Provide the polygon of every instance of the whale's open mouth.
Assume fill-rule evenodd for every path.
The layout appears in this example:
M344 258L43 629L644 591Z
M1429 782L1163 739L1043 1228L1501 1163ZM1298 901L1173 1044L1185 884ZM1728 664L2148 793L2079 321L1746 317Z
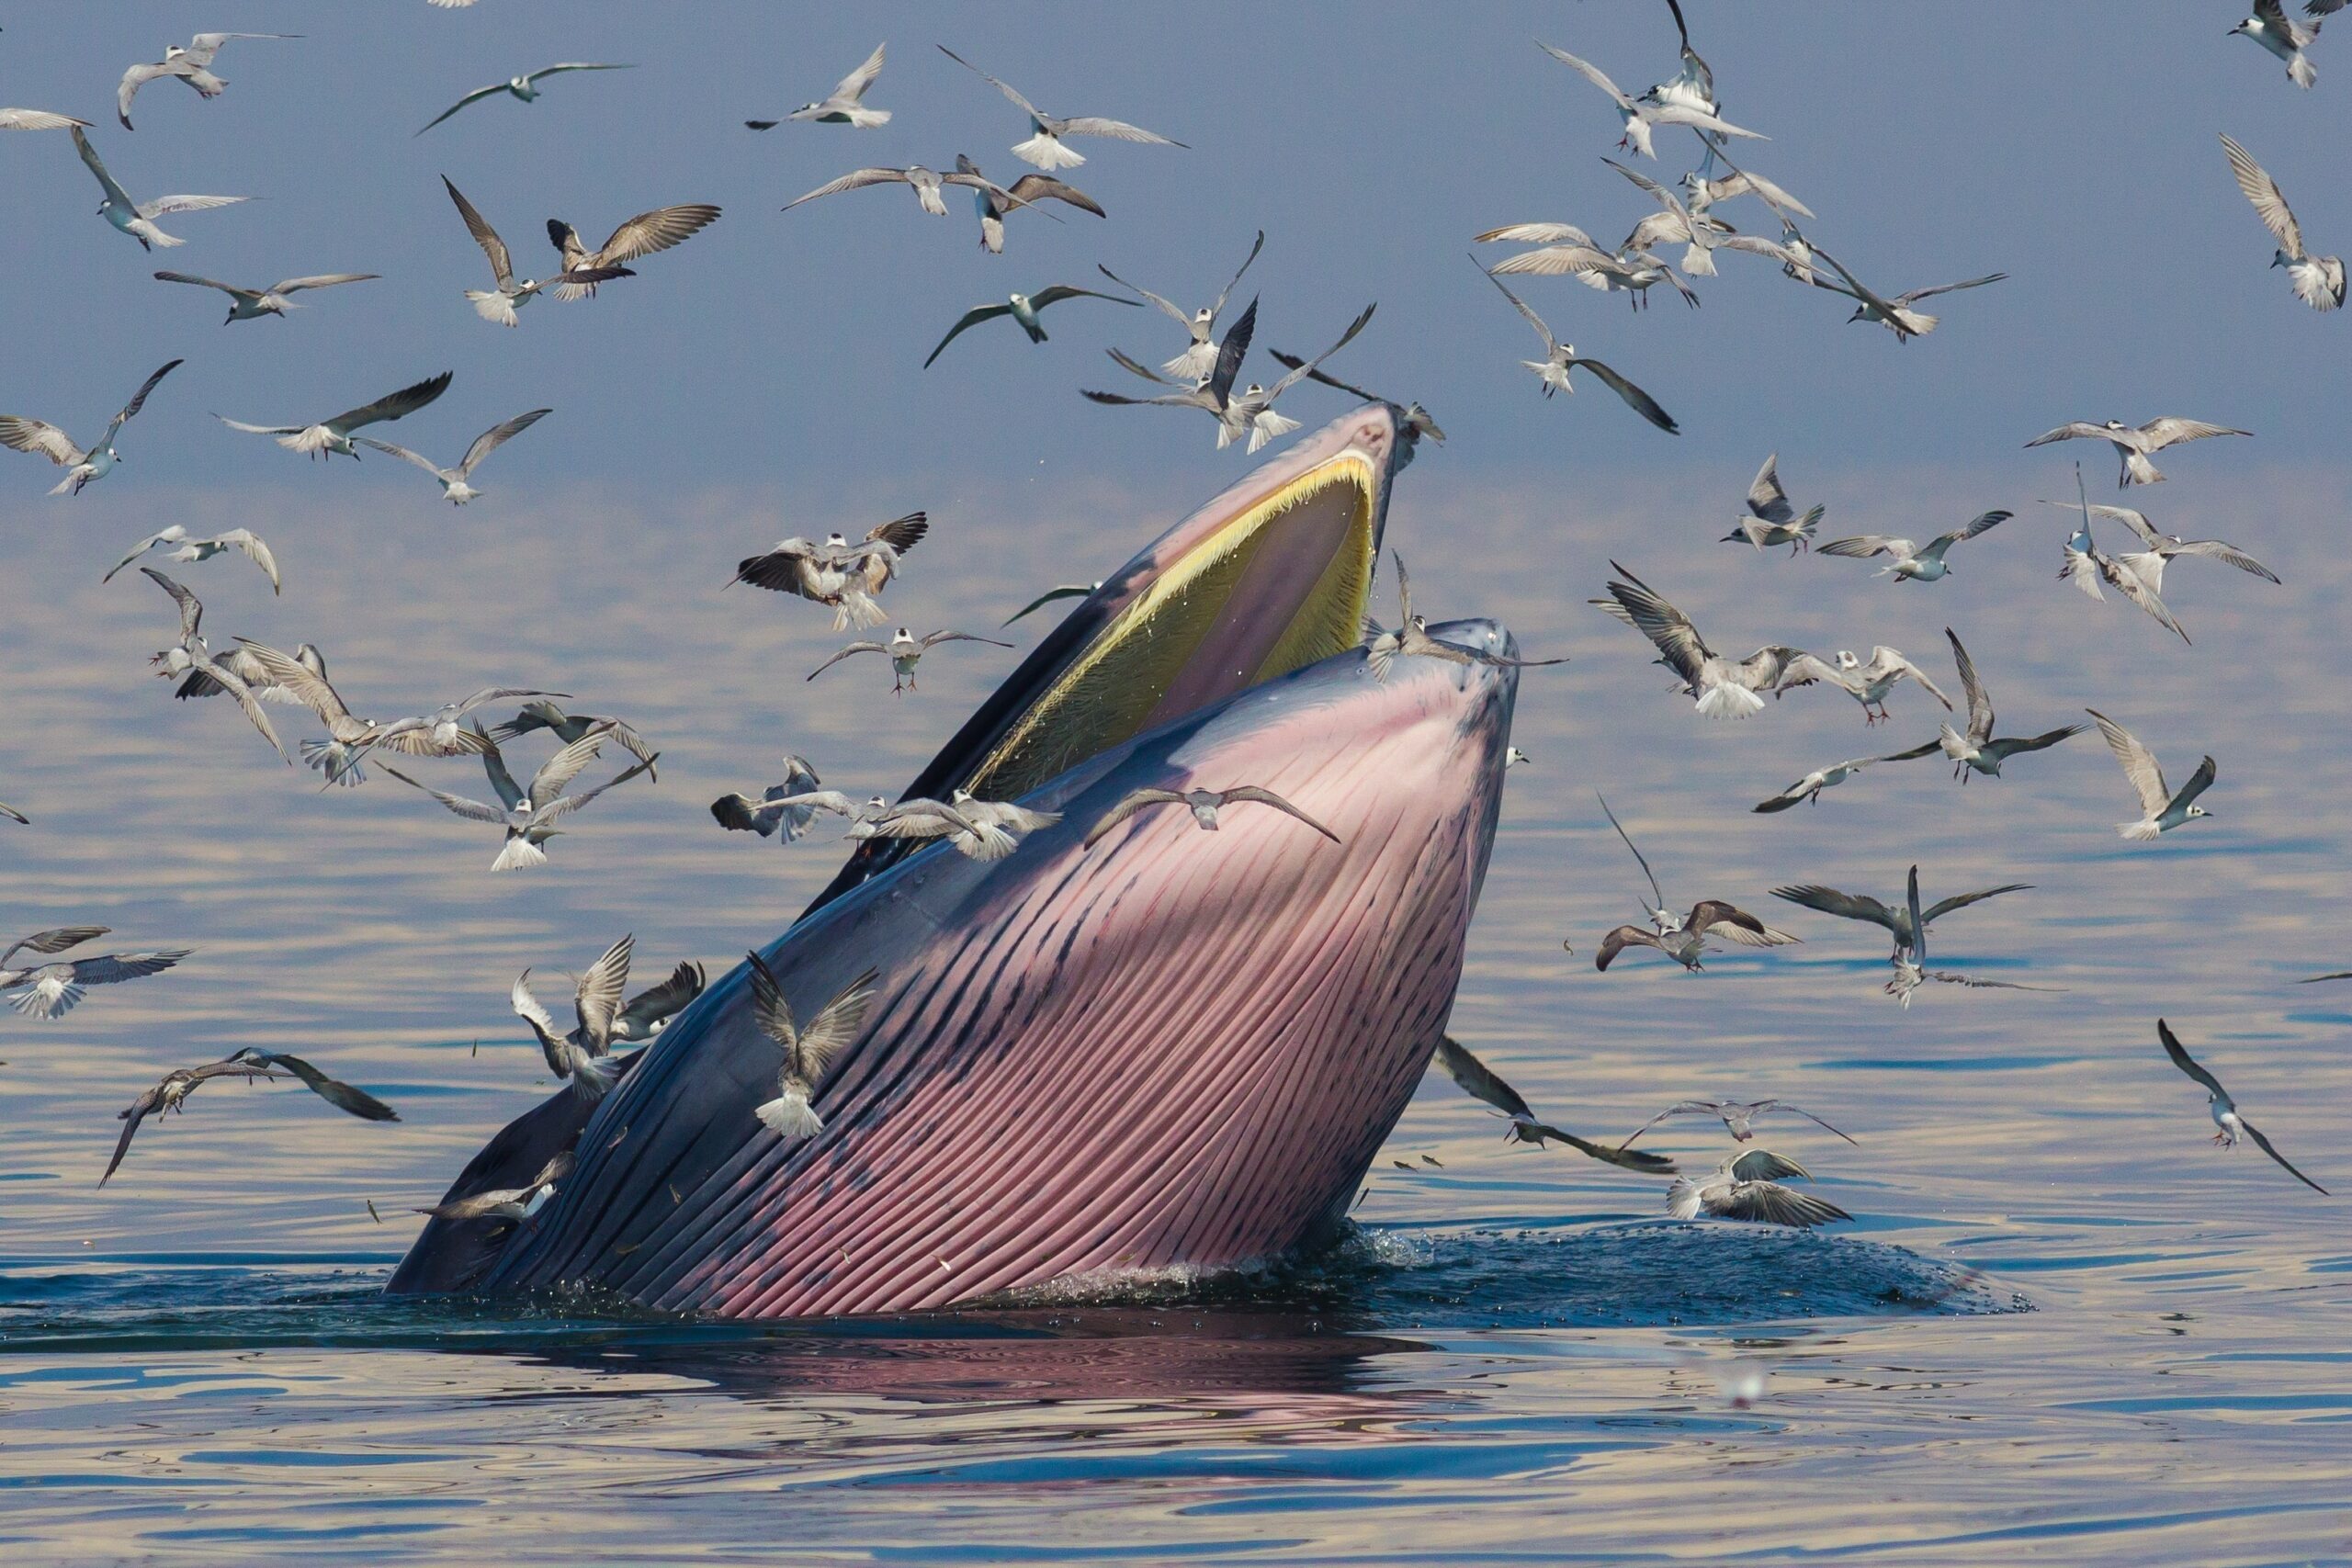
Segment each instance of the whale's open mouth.
M1012 796L1135 734L1358 643L1372 575L1380 479L1361 453L1351 450L1323 463L1208 532L1125 604L1080 655L1041 693L974 771L966 787L978 793Z
M1303 440L1175 525L1075 608L909 785L908 795L944 799L957 786L989 798L1012 798L1141 732L1357 645L1369 598L1398 441L1395 415L1371 405ZM818 904L876 874L909 852L906 840L872 840L852 859Z

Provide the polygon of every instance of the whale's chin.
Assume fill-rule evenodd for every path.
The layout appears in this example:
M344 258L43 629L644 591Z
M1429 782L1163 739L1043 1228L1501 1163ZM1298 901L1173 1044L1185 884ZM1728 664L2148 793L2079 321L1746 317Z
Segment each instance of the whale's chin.
M640 1054L594 1107L560 1094L504 1130L457 1181L453 1196L505 1184L568 1147L578 1166L537 1216L507 1232L435 1220L393 1278L393 1290L588 1291L657 1309L768 1317L928 1309L1080 1279L1227 1267L1280 1257L1327 1234L1412 1094L1447 1021L1498 807L1517 671L1499 662L1406 657L1375 677L1357 643L1385 513L1392 416L1371 408L1321 433L1170 531L1071 614L917 780L912 793L944 797L956 784L1060 816L996 863L929 848L865 844L823 899L761 954L802 1020L870 967L881 976L863 1029L831 1061L812 1097L821 1130L781 1139L756 1114L775 1094L782 1053L756 1026L742 968L714 985ZM1260 805L1229 805L1210 834L1179 807L1142 810L1089 841L1091 830L1135 790L1244 785L1273 790L1330 832ZM1432 628L1455 648L1508 656L1509 633L1476 620Z

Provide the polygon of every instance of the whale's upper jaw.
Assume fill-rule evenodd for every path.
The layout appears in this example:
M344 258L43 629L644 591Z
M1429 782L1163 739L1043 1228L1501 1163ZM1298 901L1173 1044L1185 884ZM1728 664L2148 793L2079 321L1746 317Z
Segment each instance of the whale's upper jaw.
M909 786L908 795L944 798L957 786L991 798L1012 798L1134 736L1357 644L1385 527L1389 483L1405 448L1393 409L1369 404L1294 445L1171 527L1076 606ZM818 904L876 874L906 852L901 840L869 840L852 859Z

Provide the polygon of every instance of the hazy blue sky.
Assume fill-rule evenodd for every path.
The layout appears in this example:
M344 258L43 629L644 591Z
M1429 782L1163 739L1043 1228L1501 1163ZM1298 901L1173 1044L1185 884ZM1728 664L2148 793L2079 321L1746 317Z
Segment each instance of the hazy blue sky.
M1603 394L1545 405L1517 364L1534 340L1464 260L1471 233L1510 220L1567 219L1613 239L1646 203L1602 164L1616 128L1605 99L1532 45L1538 37L1591 58L1634 91L1671 71L1675 37L1663 4L806 6L487 0L462 13L402 0L348 6L220 0L205 6L16 6L0 39L0 101L79 112L134 197L193 190L266 198L172 221L186 248L149 256L92 216L97 192L61 135L0 138L7 295L0 406L89 434L161 359L188 356L133 430L112 489L285 485L341 502L426 482L385 462L328 475L205 417L317 418L446 367L458 378L442 403L389 434L448 460L494 419L546 402L559 411L486 474L505 493L579 477L652 491L742 483L859 511L964 483L1110 479L1180 507L1241 468L1195 414L1093 408L1076 390L1124 380L1099 351L1115 341L1155 363L1176 345L1158 313L1080 302L1048 315L1053 342L1034 350L1007 327L973 333L925 373L922 357L963 308L1056 281L1095 282L1095 262L1188 302L1214 292L1262 224L1261 344L1311 352L1370 299L1381 315L1334 368L1437 411L1460 472L1549 483L1706 471L1718 490L1776 446L1793 472L2046 464L2016 447L2063 418L2180 412L2249 426L2261 439L2210 446L2184 463L2211 479L2273 464L2334 463L2345 330L2293 303L2214 141L2229 129L2275 172L2322 249L2352 247L2352 205L2335 176L2352 65L2320 44L2318 89L2299 93L2215 5L1688 6L1730 116L1773 137L1748 156L1819 211L1815 233L1889 291L2006 268L2011 281L1951 300L1943 331L1905 346L1752 258L1728 256L1696 312L1667 299L1642 317L1566 278L1527 282L1556 330L1646 384L1684 423L1679 441L1654 434ZM861 163L950 164L960 151L1009 179L1019 112L933 47L942 41L1054 109L1124 116L1191 143L1190 152L1094 141L1075 178L1112 218L1015 219L1008 255L982 254L969 215L925 219L903 188L849 193L780 214L786 200ZM563 214L595 239L628 214L671 201L718 201L725 220L590 306L533 305L513 333L477 321L459 296L488 272L438 186L443 172L465 188L533 271L548 266L542 220ZM227 96L206 104L168 80L144 89L132 134L112 123L111 89L123 66L199 28L307 32L303 41L232 45ZM218 297L149 281L159 265L256 284L312 270L378 270L387 280L325 294L294 321L221 326ZM882 39L892 55L871 100L897 115L882 130L741 125L818 96ZM538 104L483 103L419 139L411 133L469 87L562 58L638 62L636 72L556 79ZM0 454L0 504L47 517L44 466ZM1292 412L1314 421L1340 400L1309 388ZM1662 177L1686 167L1680 135L1662 137Z

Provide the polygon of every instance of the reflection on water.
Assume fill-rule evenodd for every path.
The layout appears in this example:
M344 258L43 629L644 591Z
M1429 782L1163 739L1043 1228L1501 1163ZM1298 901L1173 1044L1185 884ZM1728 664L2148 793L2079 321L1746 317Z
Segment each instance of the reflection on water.
M491 877L492 839L390 781L322 795L218 705L176 704L142 672L169 606L144 579L95 580L158 509L92 491L63 525L25 531L0 581L0 795L37 820L0 834L0 904L11 930L101 921L126 945L198 948L178 972L97 993L60 1023L0 1021L0 1531L14 1557L481 1561L490 1556L1349 1562L1894 1557L1916 1562L2344 1561L2352 1494L2352 1355L2339 1345L2352 1265L2337 1212L2248 1151L2211 1148L2198 1093L2154 1050L2159 1010L2321 1181L2352 1180L2346 997L2289 981L2344 963L2346 742L2325 691L2270 672L2336 636L2338 502L2282 482L2222 519L2178 480L2161 522L2242 540L2292 588L2176 568L2195 650L2051 582L2063 525L1990 535L1969 574L1925 590L1724 548L1635 496L1555 500L1464 484L1433 455L1402 481L1392 526L1431 613L1494 612L1563 668L1526 677L1510 795L1454 1024L1555 1122L1614 1137L1682 1094L1781 1094L1857 1134L1857 1149L1800 1123L1766 1129L1859 1224L1807 1237L1660 1224L1664 1183L1503 1143L1493 1117L1437 1084L1410 1108L1336 1252L1272 1275L1060 1294L933 1317L745 1329L595 1311L381 1302L374 1291L451 1171L548 1086L504 991L525 964L574 968L632 930L650 975L685 956L717 966L781 928L838 863L827 841L786 849L716 829L703 803L766 780L789 748L854 795L895 788L1017 657L981 648L925 661L923 692L900 700L854 665L802 682L834 642L820 611L718 590L743 548L803 526L745 497L643 504L603 494L436 512L378 475L160 507L192 528L254 526L286 568L284 599L234 561L187 568L215 640L319 641L360 712L406 712L491 682L553 685L632 720L662 749L662 776L600 800L534 874ZM1745 726L1702 725L1626 632L1584 607L1613 556L1669 593L1720 646L1899 647L1935 668L1944 624L1962 628L2010 728L2039 728L2098 705L2182 771L2208 750L2222 761L2214 818L2147 850L2114 839L2128 792L2090 737L1961 791L1930 762L1877 770L1778 818L1745 809L1817 764L1923 739L1938 709L1906 687L1875 734L1843 698L1798 693ZM1638 953L1600 976L1589 955L1641 886L1590 797L1603 787L1679 903L1813 879L1892 899L1915 858L1928 889L2035 884L1939 925L1939 962L2068 989L1886 998L1879 933L1788 909L1803 947L1714 956L1696 976ZM963 496L924 495L938 528L893 592L910 620L984 632L1041 582L1099 576L1193 496ZM397 1125L344 1121L293 1086L213 1085L144 1131L116 1182L96 1190L119 1108L164 1069L251 1043L310 1055L401 1110ZM1855 528L1930 522L1936 479L1830 494ZM1711 1165L1721 1137L1691 1123L1658 1146ZM1485 582L1469 539L1541 569ZM450 761L428 777L462 794L480 779Z

